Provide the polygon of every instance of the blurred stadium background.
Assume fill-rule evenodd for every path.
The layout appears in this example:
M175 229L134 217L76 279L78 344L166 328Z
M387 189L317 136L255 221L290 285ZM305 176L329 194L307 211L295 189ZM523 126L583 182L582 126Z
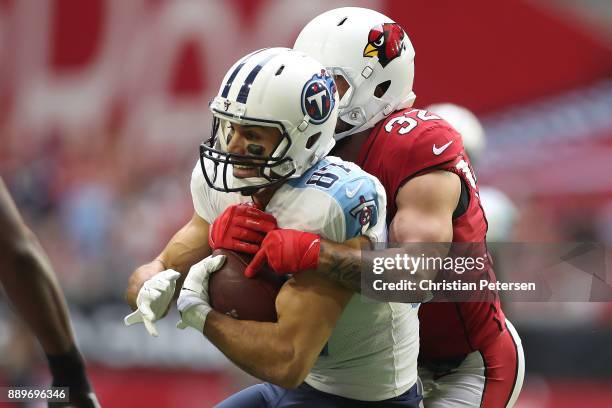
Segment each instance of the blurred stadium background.
M253 380L244 376L199 335L175 331L175 314L160 323L160 338L150 339L142 328L124 328L122 318L128 311L122 295L133 267L152 259L192 211L188 184L200 141L208 136L211 119L206 106L230 64L248 51L266 46L290 46L302 26L320 12L349 3L333 0L290 1L276 0L186 1L143 0L0 0L0 170L25 217L50 255L68 299L79 344L90 364L90 374L103 406L209 406ZM505 192L516 205L517 223L510 240L515 242L612 241L612 3L606 0L465 0L371 1L350 2L387 13L406 29L417 51L415 86L418 107L450 101L471 108L482 120L488 135L488 147L478 169L481 184L495 186ZM509 304L505 307L524 340L527 372L519 407L612 407L612 303L585 303ZM46 384L48 377L36 346L2 301L0 305L0 385Z

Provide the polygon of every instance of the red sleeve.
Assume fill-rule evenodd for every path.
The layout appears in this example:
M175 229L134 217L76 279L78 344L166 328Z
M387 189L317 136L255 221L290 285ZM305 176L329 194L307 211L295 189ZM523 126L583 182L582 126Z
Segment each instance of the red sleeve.
M463 146L460 134L445 121L427 111L415 109L406 109L395 113L374 129L373 134L369 139L369 146L363 150L364 154L359 162L363 164L363 168L373 173L381 179L390 199L394 200L397 190L409 179L417 175L432 171L446 163L453 161L463 154Z

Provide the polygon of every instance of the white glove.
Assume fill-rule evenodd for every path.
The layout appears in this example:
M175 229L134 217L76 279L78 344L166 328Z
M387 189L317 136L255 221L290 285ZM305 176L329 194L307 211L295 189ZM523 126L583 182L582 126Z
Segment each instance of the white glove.
M208 257L191 267L183 285L177 303L178 309L181 315L181 319L177 324L177 328L184 329L187 327L191 327L202 333L207 315L212 309L209 304L208 285L210 274L220 269L225 261L226 255L218 255Z
M168 309L174 293L177 279L181 276L179 272L169 269L158 273L144 283L138 294L136 304L137 302L138 309L124 318L124 322L126 326L142 322L150 335L156 337L159 335L153 322L157 321L165 314Z

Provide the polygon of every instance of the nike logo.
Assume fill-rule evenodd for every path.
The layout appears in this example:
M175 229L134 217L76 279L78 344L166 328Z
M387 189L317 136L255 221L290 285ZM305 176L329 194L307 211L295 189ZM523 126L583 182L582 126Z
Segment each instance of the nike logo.
M444 145L438 148L434 143L433 147L433 154L435 155L439 155L443 153L453 142L452 140L450 141Z
M346 188L346 195L349 199L354 197L361 187L363 183L363 180L362 180L352 189Z

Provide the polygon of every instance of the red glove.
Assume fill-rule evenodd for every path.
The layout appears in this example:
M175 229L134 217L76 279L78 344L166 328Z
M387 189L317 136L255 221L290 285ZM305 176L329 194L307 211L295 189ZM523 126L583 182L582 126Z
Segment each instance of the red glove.
M209 230L209 242L210 246L213 250L221 248L226 249L253 254L259 250L259 245L262 241L267 233L277 228L277 223L275 218L270 214L264 212L250 204L231 205L214 221Z
M316 269L318 265L320 246L320 236L315 234L289 229L277 229L269 232L261 243L261 247L245 270L245 277L254 277L266 262L278 275L282 275L290 273L295 274L303 270Z

